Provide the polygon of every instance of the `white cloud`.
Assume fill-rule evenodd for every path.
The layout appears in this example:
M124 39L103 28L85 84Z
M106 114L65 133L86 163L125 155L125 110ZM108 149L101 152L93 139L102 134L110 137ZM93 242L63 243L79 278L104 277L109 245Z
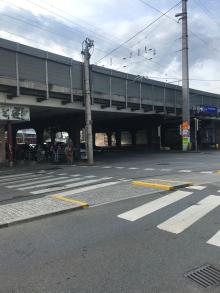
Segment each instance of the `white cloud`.
M87 36L95 40L95 49L92 58L92 62L96 61L155 19L160 14L138 1L117 0L52 0L39 1L33 0L2 0L0 4L0 12L8 14L9 17L1 15L0 21L1 27L0 36L29 45L81 60L81 43ZM172 77L178 80L181 76L181 26L164 17L128 43L100 62L100 65L110 66L113 61L112 67L132 73L143 75L166 78L170 81ZM203 13L202 9L193 1L188 1L189 7L189 48L190 78L197 79L220 79L220 74L218 69L220 65L218 61L220 52L220 35L217 15L220 11L220 1L213 0L206 3L213 12L213 17ZM195 80L190 82L191 87L218 92L218 82L205 82ZM159 1L146 0L146 2L164 11L170 8L177 1L157 0ZM157 53L155 57L152 52L144 53L145 48L155 48ZM176 12L180 12L180 7L169 13L170 17L174 17ZM153 60L147 60L138 55L138 49L144 57ZM24 23L18 19L29 22L31 24ZM132 58L128 57L132 50ZM45 7L43 10L40 6Z

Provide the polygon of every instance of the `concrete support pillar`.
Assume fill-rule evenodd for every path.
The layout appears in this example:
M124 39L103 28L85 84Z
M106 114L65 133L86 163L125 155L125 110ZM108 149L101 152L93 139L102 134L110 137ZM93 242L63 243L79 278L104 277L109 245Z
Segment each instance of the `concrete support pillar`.
M131 131L131 133L132 145L135 146L136 144L136 130L135 130Z
M93 137L93 147L97 146L96 145L96 133L94 131L92 135Z
M115 134L116 142L116 146L119 147L121 146L121 131L120 130L116 130Z
M107 134L108 144L109 147L113 146L112 145L112 133L113 132L109 131L105 134Z
M51 138L51 143L54 144L55 143L56 135L56 131L54 131L52 130L50 134Z
M5 128L4 126L0 126L0 164L2 164L6 162L6 156L5 145L6 147L5 140Z
M38 127L36 128L35 128L37 139L37 144L39 145L43 145L44 141L44 128L42 127Z
M150 128L148 129L147 130L147 143L150 148L152 147L153 143L153 136L152 129Z
M68 130L69 136L73 143L74 155L74 160L78 161L79 159L80 161L80 130L82 130L78 127L74 127Z
M12 126L11 122L9 121L7 125L7 131L8 147L8 158L9 166L12 167L13 165L14 154L13 151L13 141Z

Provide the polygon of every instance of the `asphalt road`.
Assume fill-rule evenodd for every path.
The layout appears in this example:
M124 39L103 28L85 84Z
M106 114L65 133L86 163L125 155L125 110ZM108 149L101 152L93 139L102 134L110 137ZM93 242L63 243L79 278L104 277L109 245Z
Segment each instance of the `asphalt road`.
M211 287L206 289L186 278L184 274L204 264L211 264L220 270L220 247L212 244L207 243L220 229L219 221L220 201L220 175L214 172L219 169L220 154L216 152L190 154L130 154L126 156L109 155L98 162L96 167L84 167L78 166L68 167L62 166L51 175L56 177L65 172L69 176L79 172L83 176L95 176L99 178L103 176L112 176L116 181L123 178L161 178L190 180L204 188L203 190L183 189L177 195L178 199L172 201L174 191L157 191L131 186L130 182L121 182L113 186L85 192L78 194L76 198L86 200L91 204L91 208L39 220L7 228L0 230L0 292L4 293L49 292L122 293L140 293L144 292L175 293L220 292L220 287ZM5 185L1 185L0 198L5 199L21 200L21 196L33 196L27 191L20 191L16 188L8 189ZM30 172L30 168L20 170L2 171L0 176L15 176L25 172ZM193 209L185 218L176 219L184 212ZM132 221L132 212L138 219ZM49 172L51 167L44 166L45 170ZM141 206L135 213L131 210ZM154 205L149 203L158 199ZM179 228L184 230L176 234ZM174 225L168 221L172 221L174 216ZM0 185L4 178L0 177ZM166 206L165 201L171 201Z
M184 277L185 273L205 263L209 263L219 268L220 264L220 248L206 243L209 238L219 230L219 209L214 210L181 234L174 234L158 229L157 225L179 212L214 192L215 188L211 186L203 191L196 191L190 196L150 215L144 217L134 222L127 221L116 216L165 195L160 193L131 199L58 216L0 230L0 292L6 293L11 292L89 292L93 293L132 292L154 292L171 293L182 292L186 293L197 292L219 292L219 287L211 289L204 289Z

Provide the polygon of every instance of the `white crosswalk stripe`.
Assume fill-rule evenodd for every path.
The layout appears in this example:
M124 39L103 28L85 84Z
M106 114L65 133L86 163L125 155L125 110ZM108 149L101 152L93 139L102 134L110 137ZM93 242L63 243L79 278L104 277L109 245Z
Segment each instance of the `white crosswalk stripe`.
M93 185L80 188L71 190L64 192L59 193L59 195L64 196L69 196L74 195L79 193L97 189L106 187L118 184L121 182L119 181L110 181L112 182L101 183ZM54 196L56 195L58 194L54 194Z
M43 183L56 181L58 180L57 177L55 178L52 176L51 176L52 178L40 180L36 180L36 181L34 180L31 182L19 184L15 185L11 185L5 187L9 188L16 188L28 186L34 184ZM69 177L59 177L59 179L66 179Z
M207 187L205 186L194 185L186 187L188 189L199 190L203 190Z
M220 205L220 196L210 195L205 198L196 204L191 206L157 226L160 229L169 232L173 233L178 234L182 232L211 211Z
M35 191L31 192L31 194L37 194L48 193L57 191L61 191L67 189L74 188L76 187L85 185L95 183L97 182L111 179L113 177L101 177L103 178L95 179L86 180L74 183L65 185L64 186L44 189L42 189Z
M143 217L161 209L167 206L184 198L192 194L192 192L182 191L176 191L172 193L155 200L131 210L122 214L118 215L118 217L129 221L135 221Z
M213 174L215 172L211 171L202 171L199 173L204 174Z
M212 245L220 247L220 229L214 236L207 241L207 243Z
M38 179L43 178L41 179L51 177L53 176L47 176L40 174L34 175L36 174L32 175L31 175L27 177L23 177L19 178L21 177L10 178L0 180L0 185L4 185L9 183L8 182L12 183L13 184L15 182L30 181L34 179Z
M0 180L10 178L18 177L22 177L34 174L32 173L20 173L22 174L12 175L8 175L2 176L1 175Z
M34 189L42 187L46 187L56 185L60 185L60 184L73 182L78 180L79 181L83 179L79 178L68 178L70 179L60 180L58 179L57 181L53 182L46 183L35 185L33 185L21 188L18 188L18 190L23 190ZM86 178L91 177L89 176L85 176Z

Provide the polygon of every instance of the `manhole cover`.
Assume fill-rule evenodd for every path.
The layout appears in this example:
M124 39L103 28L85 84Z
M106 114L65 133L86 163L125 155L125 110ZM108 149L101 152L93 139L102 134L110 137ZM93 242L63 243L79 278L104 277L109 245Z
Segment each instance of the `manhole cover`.
M211 265L207 264L205 264L200 267L193 270L184 275L201 286L205 288L209 288L211 287L220 285L220 270L216 268Z

